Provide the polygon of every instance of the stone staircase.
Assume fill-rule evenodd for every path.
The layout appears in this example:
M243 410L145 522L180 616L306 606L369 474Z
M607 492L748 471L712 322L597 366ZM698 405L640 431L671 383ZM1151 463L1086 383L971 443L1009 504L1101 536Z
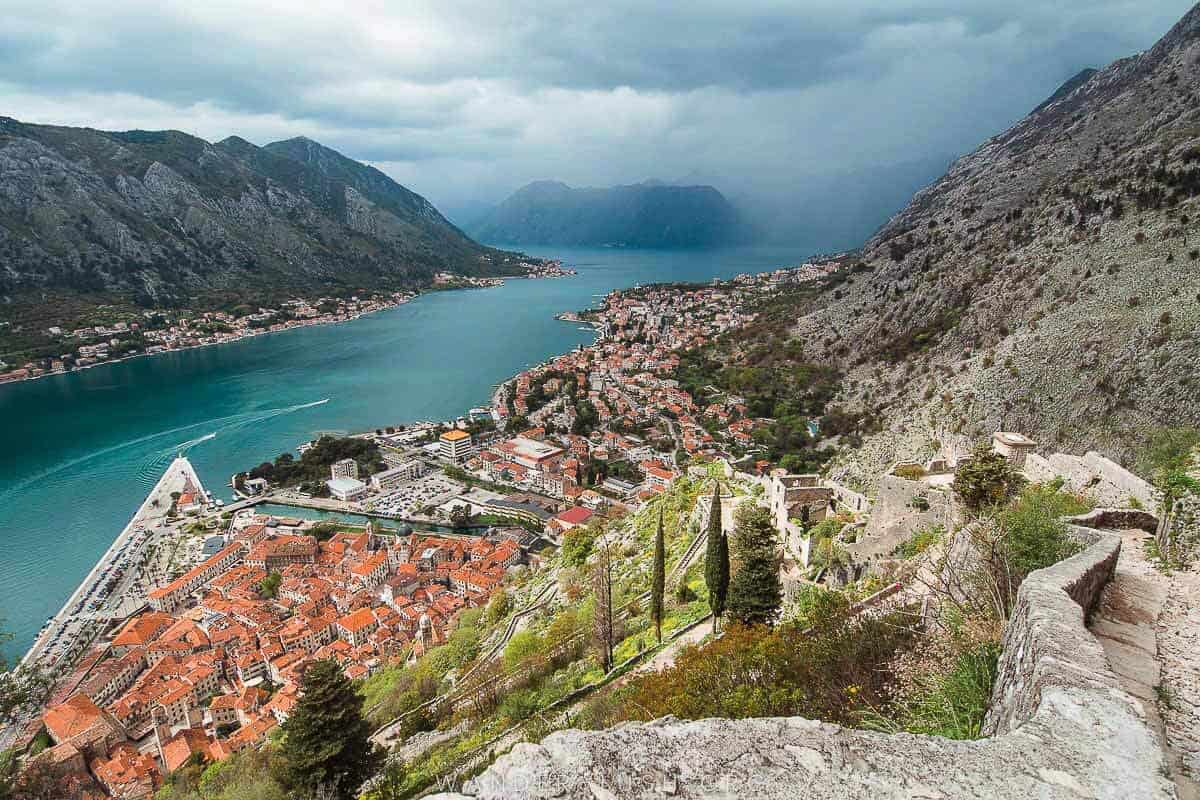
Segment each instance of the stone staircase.
M1200 599L1200 576L1191 570L1171 576L1158 571L1145 554L1145 544L1153 536L1141 529L1121 530L1122 546L1116 572L1105 590L1088 626L1103 648L1107 661L1126 691L1141 703L1146 721L1159 740L1180 800L1200 800L1200 715L1200 615L1195 610Z

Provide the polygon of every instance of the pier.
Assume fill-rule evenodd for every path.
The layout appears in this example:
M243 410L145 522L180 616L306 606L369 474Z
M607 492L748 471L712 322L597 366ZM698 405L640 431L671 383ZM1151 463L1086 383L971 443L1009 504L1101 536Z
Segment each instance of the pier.
M72 660L83 654L87 646L110 620L124 618L145 603L144 591L135 584L137 562L152 539L171 534L163 525L173 504L172 492L194 491L203 498L204 489L194 467L182 455L172 462L129 522L58 612L40 632L20 663L61 671L69 670ZM110 591L105 586L114 580L118 581Z

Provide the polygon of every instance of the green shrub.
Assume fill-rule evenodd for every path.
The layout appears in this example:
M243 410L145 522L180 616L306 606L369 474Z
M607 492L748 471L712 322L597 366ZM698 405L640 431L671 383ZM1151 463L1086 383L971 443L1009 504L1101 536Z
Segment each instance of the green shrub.
M827 517L819 522L810 529L808 533L814 540L834 537L841 531L843 524L840 520L835 517Z
M1059 491L1051 483L1028 486L1014 502L998 516L1002 531L1001 545L1012 568L1016 586L1032 571L1049 566L1078 552L1082 546L1069 537L1066 525L1060 518L1084 513L1090 509L1090 504L1081 498Z
M541 652L545 644L541 638L533 631L526 629L518 632L512 636L504 650L503 661L506 668L513 668L531 656Z
M1200 445L1200 429L1187 427L1179 428L1163 428L1152 434L1148 443L1139 456L1137 463L1137 471L1146 478L1156 478L1159 473L1181 470L1187 467L1194 449Z
M31 742L28 753L32 756L40 753L51 746L52 742L47 731L42 728Z
M919 464L900 464L895 467L893 474L898 477L908 480L919 480L926 476L926 470Z
M972 644L952 656L948 671L923 671L916 675L905 696L900 697L884 714L874 710L865 711L862 722L865 727L892 732L904 731L909 733L931 735L954 739L979 739L996 676L1000 645L996 642L989 641Z
M1004 456L992 451L985 446L981 446L974 451L972 458L958 468L953 483L955 493L968 510L978 513L1003 503L1019 489L1024 481Z
M681 605L688 603L696 599L697 595L690 587L686 576L679 580L674 594L676 602Z
M787 622L801 629L808 629L846 612L851 601L842 593L828 590L814 584L804 583L799 585L786 609Z
M502 589L494 593L486 607L485 619L488 624L495 624L506 617L511 612L511 599L507 591Z
M846 619L840 615L824 617L812 634L789 622L774 629L733 625L720 638L699 647L684 647L670 668L633 678L621 707L609 709L608 725L620 718L648 720L671 714L685 719L796 716L846 723L856 720L855 706L861 698L876 706L887 700L889 676L884 666L897 650L911 641L911 631L901 614Z
M846 548L832 538L825 538L814 541L811 546L809 562L812 567L833 569L841 566L848 566L852 561Z
M500 713L513 723L529 718L543 706L537 692L531 689L508 692L501 701L499 708Z
M565 532L561 552L563 563L569 566L579 567L583 565L592 551L597 533L589 528L577 527Z
M941 526L928 527L917 531L907 540L899 545L894 549L893 554L902 559L909 559L915 557L943 539L945 535L945 529Z

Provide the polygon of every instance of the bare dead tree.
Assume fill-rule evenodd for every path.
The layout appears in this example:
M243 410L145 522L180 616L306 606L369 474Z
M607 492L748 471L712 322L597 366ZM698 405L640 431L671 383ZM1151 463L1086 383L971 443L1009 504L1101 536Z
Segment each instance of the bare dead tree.
M992 518L983 518L972 523L952 536L946 543L944 555L936 561L919 565L909 579L913 584L924 588L932 613L925 616L926 625L937 625L945 610L954 609L958 618L991 619L999 623L1008 617L1015 600L1020 577L1009 561L1004 543L1006 531L998 521Z
M606 673L613 667L613 652L616 642L612 578L612 563L610 547L607 534L601 537L602 547L598 553L598 559L593 575L593 583L595 603L593 625L593 639L602 663L603 668Z

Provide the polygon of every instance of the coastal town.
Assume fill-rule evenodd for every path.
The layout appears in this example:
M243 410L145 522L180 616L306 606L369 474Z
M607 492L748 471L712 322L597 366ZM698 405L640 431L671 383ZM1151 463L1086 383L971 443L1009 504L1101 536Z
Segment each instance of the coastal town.
M179 458L128 529L138 533L115 544L94 575L102 579L125 566L150 522L145 512L156 508L155 520L202 527L199 561L171 579L141 592L142 583L130 582L117 591L123 602L105 617L103 598L113 593L92 577L48 627L29 654L34 663L63 668L45 712L24 734L43 732L50 744L43 759L57 772L92 780L108 795L125 798L149 797L166 775L196 755L213 761L261 743L285 721L296 700L300 673L312 660L335 659L350 678L364 678L385 663L414 658L444 642L462 610L484 605L511 569L536 558L530 551L538 538L521 526L492 527L479 535L443 536L264 515L249 508L226 512L204 491L186 459ZM349 479L353 471L338 463L329 482ZM117 616L132 595L142 599L133 613Z
M67 329L57 325L38 332L42 342L38 349L49 354L26 360L16 367L0 360L0 384L59 374L143 355L152 355L237 341L249 337L301 327L344 322L409 302L419 295L414 291L366 294L344 297L291 298L272 308L241 306L229 311L175 312L167 310L147 310L110 322ZM434 276L431 289L487 288L504 285L505 278L479 278L444 272ZM562 267L561 261L522 260L514 265L521 277L542 278L566 277L575 274L574 270Z
M360 3L320 8L268 2L99 4L15 1L5 33L0 169L0 800L1200 800L1200 62L1200 0L1032 4L828 4Z
M763 422L749 417L741 398L729 395L700 406L674 376L681 353L754 321L754 296L827 274L829 267L809 265L695 286L653 286L613 292L578 318L597 329L597 341L526 370L496 388L492 405L448 422L399 425L340 439L326 437L299 445L297 459L288 454L231 478L236 500L227 505L205 489L185 457L178 458L84 585L46 625L25 660L55 676L44 712L5 733L19 745L43 737L45 764L118 798L148 798L170 773L192 758L214 761L264 742L289 718L306 664L332 658L350 679L366 678L390 664L410 662L447 640L462 612L485 606L515 570L538 570L544 550L561 545L567 532L635 512L682 477L689 462L720 459L756 470L752 432ZM817 489L813 508L827 503L829 490ZM333 519L304 518L310 510L334 513Z

